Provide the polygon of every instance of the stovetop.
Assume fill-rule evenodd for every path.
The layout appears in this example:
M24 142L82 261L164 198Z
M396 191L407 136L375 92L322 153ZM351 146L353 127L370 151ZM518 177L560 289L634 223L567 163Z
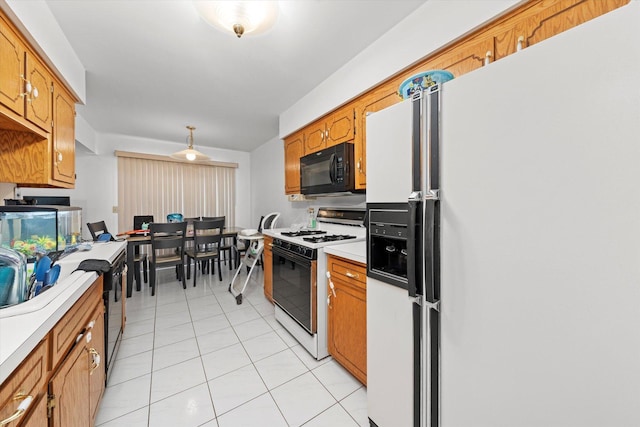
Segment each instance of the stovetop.
M313 243L330 242L350 239L354 239L357 237L354 235L322 235L324 236L310 237L303 237L304 241Z

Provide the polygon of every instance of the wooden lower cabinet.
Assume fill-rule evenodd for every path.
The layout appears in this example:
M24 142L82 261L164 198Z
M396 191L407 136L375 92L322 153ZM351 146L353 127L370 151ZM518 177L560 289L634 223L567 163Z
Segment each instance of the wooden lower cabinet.
M91 322L92 326L91 331L92 337L91 341L87 343L88 347L90 387L89 400L89 408L90 406L92 424L94 423L99 409L99 405L105 389L106 371L103 364L107 364L105 348L105 341L104 304L100 302L95 311Z
M89 403L90 384L88 348L84 341L84 337L80 337L80 341L74 346L50 381L49 386L49 394L55 397L55 405L52 410L50 427L77 426L91 426L91 411Z
M32 404L33 409L30 413L26 415L24 421L21 425L27 427L48 427L48 413L47 409L48 397L46 393L42 393L39 399Z
M327 266L330 276L327 284L328 304L328 350L334 359L343 366L362 383L366 386L366 370L367 366L366 347L366 270L365 265L330 255L327 258Z
M105 388L105 377L104 306L102 298L103 280L101 275L64 316L56 324L41 342L0 387L0 422L11 416L16 410L24 396L32 396L33 401L26 411L17 419L6 425L13 427L23 426L34 427L80 427L93 426Z
M273 257L272 252L272 246L273 238L269 236L265 236L264 239L263 263L264 271L264 293L267 298L273 303L272 291L273 291L272 264Z
M104 307L101 299L96 303L94 298L92 315L76 326L76 342L57 368L49 383L49 395L54 400L50 414L50 427L77 426L90 426L94 425L105 384L105 372L103 363L106 363L105 354L104 331Z
M18 418L6 426L46 426L47 411L46 406L47 395L46 390L46 383L49 354L49 340L45 337L22 363L0 387L0 422L12 416L26 397L31 396L33 400L25 412ZM42 404L43 400L45 401L44 414ZM44 418L45 422L40 421Z

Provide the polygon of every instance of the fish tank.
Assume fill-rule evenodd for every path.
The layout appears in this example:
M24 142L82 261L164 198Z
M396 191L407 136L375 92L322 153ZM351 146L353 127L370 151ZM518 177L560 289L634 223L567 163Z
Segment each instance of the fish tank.
M78 207L62 206L0 206L0 247L7 248L23 253L27 258L29 263L35 261L37 254L45 254L55 251L64 250L67 246L80 243L82 234L82 209Z

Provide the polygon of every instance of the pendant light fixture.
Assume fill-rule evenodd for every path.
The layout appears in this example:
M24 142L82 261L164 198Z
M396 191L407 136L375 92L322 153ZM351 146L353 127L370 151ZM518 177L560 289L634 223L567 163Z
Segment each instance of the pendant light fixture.
M172 154L171 157L175 159L181 160L194 161L204 161L209 160L209 157L199 152L193 148L193 132L196 128L193 126L186 126L190 133L187 139L188 145L188 149L177 152Z
M224 31L235 33L238 38L245 34L257 34L265 31L272 27L277 18L278 12L277 1L227 1L193 1L196 9L202 18L208 23Z

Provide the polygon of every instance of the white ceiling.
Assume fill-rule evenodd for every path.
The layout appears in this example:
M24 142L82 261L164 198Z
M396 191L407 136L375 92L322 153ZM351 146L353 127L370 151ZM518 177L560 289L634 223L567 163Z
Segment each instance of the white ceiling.
M186 125L195 125L195 145L250 151L278 135L278 116L357 54L427 0L302 0L280 1L280 13L274 29L262 35L245 35L241 39L212 27L200 19L191 1L105 0L47 0L48 5L86 70L87 76L87 103L78 107L78 112L98 133L113 133L183 143L188 133Z

